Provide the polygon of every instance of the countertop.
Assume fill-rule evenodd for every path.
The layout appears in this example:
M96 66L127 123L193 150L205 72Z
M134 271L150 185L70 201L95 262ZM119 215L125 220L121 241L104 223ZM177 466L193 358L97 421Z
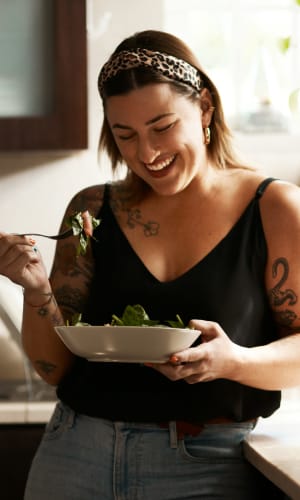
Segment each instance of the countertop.
M297 399L289 401L284 401L280 409L267 419L259 419L258 424L245 443L244 447L246 458L267 477L291 498L296 500L300 500L300 401Z
M0 381L0 424L7 424L46 423L50 418L56 402L56 395L55 388L47 384L43 381L39 379L34 380L30 379L29 381L23 380L4 380Z
M0 402L0 424L36 424L47 423L53 411L55 405L55 401L31 402L21 402Z

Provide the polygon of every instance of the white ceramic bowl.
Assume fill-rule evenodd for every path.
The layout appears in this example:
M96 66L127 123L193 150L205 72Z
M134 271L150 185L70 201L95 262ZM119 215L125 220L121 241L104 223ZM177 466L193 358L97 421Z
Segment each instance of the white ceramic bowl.
M93 361L140 362L165 362L174 353L190 347L200 334L200 331L189 329L181 329L165 327L104 326L58 326L54 328L67 347L75 354Z

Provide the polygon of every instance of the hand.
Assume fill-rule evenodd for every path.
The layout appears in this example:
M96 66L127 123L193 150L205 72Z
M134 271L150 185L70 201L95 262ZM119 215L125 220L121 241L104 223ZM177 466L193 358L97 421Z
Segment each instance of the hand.
M34 241L30 238L4 233L0 233L0 273L8 278L15 283L27 289L37 289L42 288L44 283L48 281L46 270L40 254L34 245Z
M188 326L201 331L201 344L199 345L174 354L167 363L161 364L147 364L163 374L172 381L183 380L190 384L209 381L222 378L231 379L235 379L236 371L241 352L244 348L233 343L226 334L219 324L213 322L201 320L191 320Z

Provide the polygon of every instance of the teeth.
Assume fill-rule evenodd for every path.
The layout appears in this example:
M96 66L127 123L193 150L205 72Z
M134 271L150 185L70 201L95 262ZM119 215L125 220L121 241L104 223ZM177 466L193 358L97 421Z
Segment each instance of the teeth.
M173 156L159 163L153 164L146 164L147 168L152 171L158 171L163 169L170 165L173 160L174 160L175 156L174 154Z

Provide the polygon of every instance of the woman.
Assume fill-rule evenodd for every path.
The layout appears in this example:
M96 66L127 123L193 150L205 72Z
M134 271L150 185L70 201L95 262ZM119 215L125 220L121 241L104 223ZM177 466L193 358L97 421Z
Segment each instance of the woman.
M2 233L0 243L0 272L24 288L23 342L25 350L39 374L50 384L57 385L58 404L32 465L25 496L26 500L106 499L179 500L218 498L228 499L280 498L280 494L243 459L242 442L255 425L257 418L270 416L280 406L280 390L300 383L300 304L300 276L299 259L300 235L299 188L289 183L266 178L263 174L240 164L233 153L218 91L184 43L170 34L147 30L124 40L101 70L98 82L105 115L99 145L109 154L114 171L123 160L129 169L125 179L106 186L91 186L77 194L67 208L64 221L75 212L89 210L90 216L102 219L85 256L76 257L77 237L58 242L50 281L46 275L41 256L29 239ZM142 304L151 318L163 320L180 315L183 321L201 332L200 341L187 350L177 353L166 364L94 363L74 356L59 339L53 328L80 312L88 323L100 325L110 322L112 314L121 315L127 304Z

